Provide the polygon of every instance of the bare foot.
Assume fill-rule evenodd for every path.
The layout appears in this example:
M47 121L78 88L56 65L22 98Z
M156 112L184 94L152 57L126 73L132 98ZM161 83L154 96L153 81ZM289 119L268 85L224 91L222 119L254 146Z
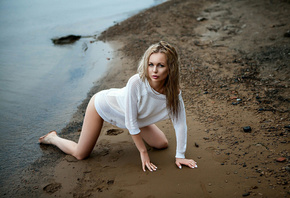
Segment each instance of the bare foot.
M57 136L57 132L55 131L50 131L49 133L39 138L39 143L44 144L51 144L51 139L53 136Z

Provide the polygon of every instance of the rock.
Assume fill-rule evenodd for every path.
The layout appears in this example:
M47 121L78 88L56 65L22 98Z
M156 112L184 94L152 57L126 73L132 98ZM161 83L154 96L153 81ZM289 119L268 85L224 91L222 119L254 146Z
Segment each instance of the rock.
M247 192L241 195L244 197L251 195L250 194L250 192Z
M207 20L207 18L203 17L198 17L196 20L200 22L203 21Z
M284 37L290 37L290 30L288 30L285 34L284 32Z
M245 126L244 128L243 126L243 131L248 133L249 132L253 131L252 130L250 126Z
M195 142L195 147L199 148L198 147L200 146L196 143Z
M286 158L282 157L280 157L275 160L278 162L285 162L286 160Z
M58 38L53 38L52 41L55 45L59 45L72 44L80 39L82 37L79 35L69 35L67 36L66 36Z

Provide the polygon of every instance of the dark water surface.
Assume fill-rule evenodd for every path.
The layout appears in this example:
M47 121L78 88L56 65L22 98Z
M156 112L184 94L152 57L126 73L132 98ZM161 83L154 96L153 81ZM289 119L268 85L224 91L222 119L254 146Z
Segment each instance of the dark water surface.
M1 161L0 166L1 176L0 185L11 175L15 174L41 156L41 151L37 142L39 136L51 130L60 130L67 124L77 107L85 97L87 93L94 83L106 72L108 60L112 55L112 48L105 43L101 42L90 43L94 38L83 38L72 45L62 46L56 46L51 42L51 38L73 34L88 36L97 35L113 24L121 21L139 12L143 9L156 5L164 1L156 0L139 1L133 0L108 0L104 1L90 0L83 2L71 0L58 1L54 0L45 1L31 0L20 1L14 0L0 1L0 138L1 144L0 157Z

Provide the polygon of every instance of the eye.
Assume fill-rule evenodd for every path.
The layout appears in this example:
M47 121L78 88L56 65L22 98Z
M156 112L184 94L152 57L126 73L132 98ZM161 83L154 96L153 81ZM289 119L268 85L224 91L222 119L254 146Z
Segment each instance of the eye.
M160 64L159 63L159 67L164 67L164 65Z
M151 63L149 63L149 65L150 67L155 66Z

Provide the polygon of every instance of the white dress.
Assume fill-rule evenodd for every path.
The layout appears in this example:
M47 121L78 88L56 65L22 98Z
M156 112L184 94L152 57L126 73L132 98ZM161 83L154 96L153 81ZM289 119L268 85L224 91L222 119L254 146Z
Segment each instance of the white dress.
M175 158L185 158L186 145L187 141L187 129L184 103L180 92L179 96L180 106L178 119L172 116L169 116L169 112L166 106L166 96L158 93L152 89L147 80L144 83L140 78L138 73L130 78L125 88L118 89L114 88L101 91L97 93L94 101L95 107L99 115L106 121L118 127L128 129L130 134L133 135L140 133L140 128L153 124L157 122L171 118L174 126L177 144Z

